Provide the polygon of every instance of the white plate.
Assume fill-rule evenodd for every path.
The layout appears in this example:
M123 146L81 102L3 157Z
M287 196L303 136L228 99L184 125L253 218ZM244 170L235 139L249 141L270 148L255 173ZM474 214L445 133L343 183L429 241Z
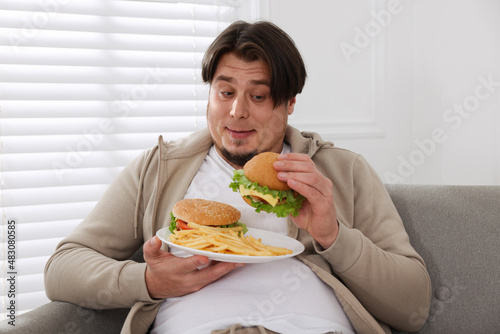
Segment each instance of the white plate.
M304 245L299 241L284 235L273 232L252 228L248 228L248 232L244 235L251 235L256 238L260 238L263 243L271 246L284 247L290 249L294 253L277 256L248 256L228 254L223 254L200 250L193 249L188 247L180 246L175 244L170 241L169 236L171 233L167 226L157 231L156 235L165 243L169 245L173 254L182 257L194 255L194 254L207 256L209 259L224 262L247 263L264 263L289 258L298 255L304 251ZM181 254L184 252L189 254Z

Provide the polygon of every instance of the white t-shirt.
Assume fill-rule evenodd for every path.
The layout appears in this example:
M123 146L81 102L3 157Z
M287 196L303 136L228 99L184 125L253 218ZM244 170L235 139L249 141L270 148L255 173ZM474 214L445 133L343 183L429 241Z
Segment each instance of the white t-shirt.
M161 306L154 324L153 334L208 333L212 330L227 328L234 324L249 326L261 325L276 332L289 334L320 333L335 331L347 334L355 333L332 289L319 279L305 264L294 258L266 263L248 264L231 272L219 280L194 293L180 297L167 299ZM241 222L250 227L268 230L287 235L286 218L277 218L274 214L256 213L254 209L244 202L240 195L229 188L234 170L212 147L186 193L185 198L201 198L220 201L233 205L242 212ZM290 152L290 147L285 145L283 152Z

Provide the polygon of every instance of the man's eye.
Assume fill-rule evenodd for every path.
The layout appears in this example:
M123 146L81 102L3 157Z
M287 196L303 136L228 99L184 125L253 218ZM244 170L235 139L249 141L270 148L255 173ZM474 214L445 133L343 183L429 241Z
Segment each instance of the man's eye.
M224 97L230 97L235 94L233 92L225 91L220 91L220 93L219 94Z
M265 99L265 96L256 95L252 95L252 98L257 101L261 101Z

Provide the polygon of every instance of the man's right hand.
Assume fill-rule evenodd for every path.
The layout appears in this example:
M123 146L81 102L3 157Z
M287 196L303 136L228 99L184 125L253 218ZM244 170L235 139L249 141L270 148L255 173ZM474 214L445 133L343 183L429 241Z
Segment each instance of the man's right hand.
M144 257L147 265L145 277L147 288L151 298L160 299L185 295L199 290L205 286L217 280L242 264L222 262L207 266L202 269L197 269L208 264L209 260L206 256L196 255L185 258L178 257L161 249L161 240L155 236L146 242L143 247Z

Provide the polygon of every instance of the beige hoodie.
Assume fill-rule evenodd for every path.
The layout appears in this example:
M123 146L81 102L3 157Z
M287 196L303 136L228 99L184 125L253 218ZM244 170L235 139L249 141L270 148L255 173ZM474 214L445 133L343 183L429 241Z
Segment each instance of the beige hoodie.
M338 238L329 249L324 250L303 230L299 230L289 219L288 235L301 241L307 248L298 258L311 268L327 284L332 287L357 333L390 333L389 325L399 330L413 332L421 327L421 314L427 314L430 306L430 280L422 259L413 248L399 216L381 180L361 156L322 141L317 134L301 132L289 126L285 138L295 152L309 154L322 173L332 180L335 204L340 228ZM161 228L170 225L170 211L174 204L182 198L212 144L210 133L206 129L179 140L164 143L161 137L158 146L146 151L127 166L110 186L94 209L74 231L59 244L55 253L49 260L45 269L45 281L46 293L51 300L67 301L85 307L99 309L132 307L121 333L145 333L153 322L162 300L151 300L147 290L144 277L146 264L126 260Z

